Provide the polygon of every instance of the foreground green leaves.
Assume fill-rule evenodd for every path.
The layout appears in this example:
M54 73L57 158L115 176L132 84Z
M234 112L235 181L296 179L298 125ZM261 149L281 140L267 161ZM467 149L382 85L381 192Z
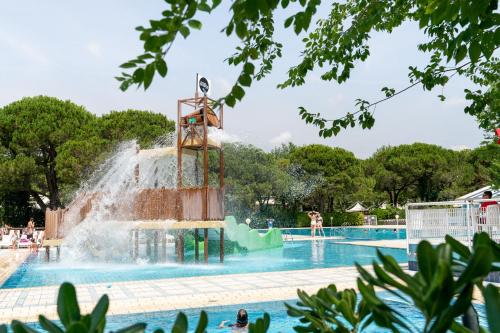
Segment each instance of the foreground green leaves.
M406 23L413 22L418 24L427 39L415 45L417 50L429 54L430 60L424 68L409 67L409 85L398 89L383 87L381 98L373 102L360 98L355 101L354 110L343 115L326 116L299 106L299 114L305 121L319 127L319 136L328 137L338 134L342 129L359 125L363 128L373 128L375 121L374 110L377 105L416 86L429 91L436 87L445 86L454 75L461 75L480 88L475 91L465 90L465 97L472 102L464 110L477 118L481 128L489 130L499 125L498 88L500 82L499 59L493 56L500 44L498 0L425 0L371 1L359 0L338 2L332 0L329 15L316 16L321 0L264 0L260 1L240 0L231 3L229 21L222 31L227 37L236 36L239 43L227 61L230 66L239 66L241 70L230 93L223 98L224 103L232 107L245 96L245 88L264 77L272 71L275 59L282 57L282 44L274 39L275 19L284 10L286 17L279 24L292 31L303 43L300 62L288 70L288 78L277 87L282 89L307 84L307 74L320 70L322 80L343 83L347 81L359 63L367 60L370 55L370 38L375 33L385 32L389 34ZM116 79L121 82L120 88L125 91L132 85L150 87L155 71L163 76L167 75L163 61L179 32L185 39L190 35L190 29L201 29L202 23L198 15L202 12L210 13L220 4L220 0L209 2L205 0L173 0L168 2L160 20L151 20L149 27L137 27L144 46L144 53L135 59L125 63L120 67L134 72L124 72ZM438 98L443 101L446 97L441 93ZM288 9L291 3L295 5L292 10ZM255 71L249 70L249 66L255 67Z

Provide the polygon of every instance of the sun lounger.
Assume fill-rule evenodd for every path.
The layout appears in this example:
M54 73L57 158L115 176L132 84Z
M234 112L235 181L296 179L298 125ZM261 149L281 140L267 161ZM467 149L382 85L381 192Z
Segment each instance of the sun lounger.
M27 235L23 234L18 242L18 247L21 248L26 248L30 247L31 243L31 240L27 238Z
M0 248L7 248L11 247L14 237L16 237L14 233L14 230L11 230L8 235L3 235L2 239L0 242Z

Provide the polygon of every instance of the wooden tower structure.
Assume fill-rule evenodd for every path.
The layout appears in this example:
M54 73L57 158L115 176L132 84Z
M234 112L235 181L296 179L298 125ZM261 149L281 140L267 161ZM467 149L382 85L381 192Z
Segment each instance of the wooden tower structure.
M223 129L223 105L205 95L199 97L197 92L194 98L182 99L178 100L177 139L177 191L189 196L189 200L183 200L183 213L179 215L179 220L194 220L219 222L224 220L224 155L222 143L209 139L209 128ZM202 168L203 180L201 184L197 184L193 187L185 187L183 181L183 155L197 156L202 153ZM218 186L209 185L209 151L217 151L219 165L218 172ZM203 227L204 239L204 261L208 262L208 227ZM195 259L199 260L199 228L194 228L195 246ZM220 262L224 260L224 228L220 227ZM180 243L178 248L183 249L183 239L182 234L179 238ZM183 261L183 254L178 253L178 257ZM214 228L210 223L204 225ZM193 212L201 212L200 216Z

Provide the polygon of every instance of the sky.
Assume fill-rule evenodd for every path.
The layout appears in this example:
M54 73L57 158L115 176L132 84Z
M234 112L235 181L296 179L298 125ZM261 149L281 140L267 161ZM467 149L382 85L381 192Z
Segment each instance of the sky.
M126 92L120 91L118 82L113 78L120 73L119 65L141 53L142 49L135 27L147 24L149 19L158 19L166 8L164 1L110 0L105 1L19 0L0 2L0 107L26 96L46 95L72 101L99 115L115 110L135 109L148 110L161 113L172 119L176 118L177 99L191 97L194 93L196 72L210 78L212 85L212 97L220 97L227 93L237 77L239 69L227 65L224 60L233 53L237 40L219 32L230 19L227 5L223 5L211 15L202 13L199 18L204 24L202 31L194 31L187 40L178 39L167 56L169 71L166 78L156 77L151 87L146 91L132 87ZM463 89L472 86L464 79L455 76L444 89L439 88L429 92L417 87L398 97L377 106L375 126L371 130L349 129L334 137L325 139L318 136L318 129L301 120L298 113L299 105L333 119L354 110L355 98L362 98L373 101L383 97L380 89L385 86L401 89L408 85L408 65L426 65L429 56L416 50L416 43L426 39L415 24L406 24L389 35L380 33L372 35L370 43L371 55L366 62L359 63L347 83L341 85L320 80L321 72L317 71L309 75L305 86L281 90L276 88L277 84L285 80L287 69L300 61L301 40L290 31L281 28L287 13L280 13L277 18L276 39L284 43L284 57L276 62L273 73L247 90L244 100L224 113L225 129L229 136L268 150L290 141L300 145L315 143L341 147L351 151L359 158L367 158L381 146L425 142L455 149L478 147L484 136L473 118L463 112L465 104ZM328 5L322 5L316 18L328 16ZM443 94L447 96L446 102L440 102L436 95Z

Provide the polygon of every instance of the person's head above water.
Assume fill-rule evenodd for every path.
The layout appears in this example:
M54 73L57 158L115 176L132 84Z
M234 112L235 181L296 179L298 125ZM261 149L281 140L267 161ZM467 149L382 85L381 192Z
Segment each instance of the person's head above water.
M240 327L246 327L248 323L248 315L246 310L244 309L240 309L237 314L237 317L235 326Z

